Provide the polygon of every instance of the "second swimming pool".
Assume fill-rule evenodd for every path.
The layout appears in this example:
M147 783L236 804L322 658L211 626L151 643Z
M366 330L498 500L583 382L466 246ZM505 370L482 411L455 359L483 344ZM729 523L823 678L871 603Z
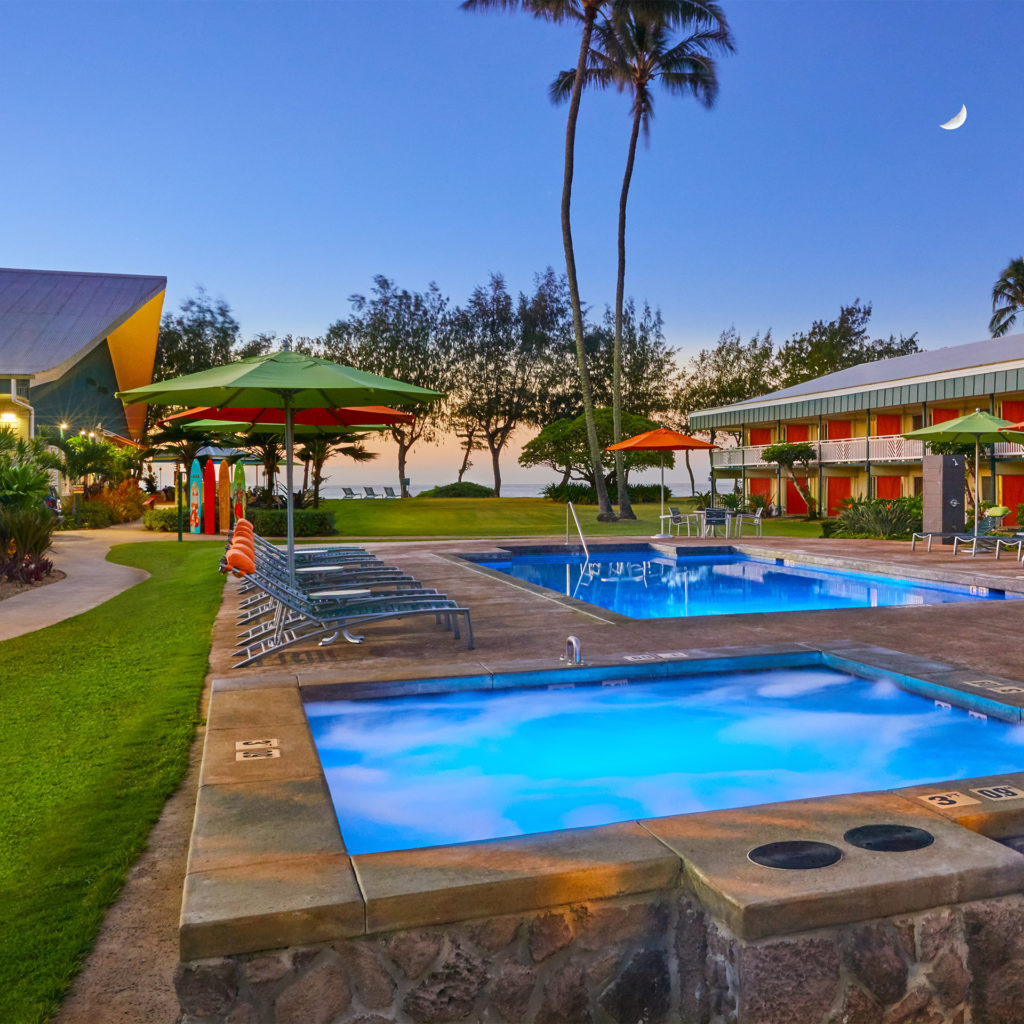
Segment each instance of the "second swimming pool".
M610 552L593 552L590 558L574 553L515 553L504 559L471 560L482 566L635 619L707 616L711 615L935 604L981 600L1017 599L1020 595L982 588L927 582L795 564L787 560L758 558L735 552L670 557L649 547Z

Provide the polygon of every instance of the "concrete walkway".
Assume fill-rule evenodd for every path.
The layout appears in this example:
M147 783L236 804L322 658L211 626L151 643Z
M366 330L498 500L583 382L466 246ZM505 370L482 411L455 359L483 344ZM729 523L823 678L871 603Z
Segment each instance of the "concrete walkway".
M51 556L56 568L66 573L66 579L48 586L23 592L0 602L0 642L46 627L82 613L108 600L147 578L149 574L142 570L107 561L106 556L112 546L127 542L177 539L176 535L146 531L138 522L99 530L66 531L55 534Z

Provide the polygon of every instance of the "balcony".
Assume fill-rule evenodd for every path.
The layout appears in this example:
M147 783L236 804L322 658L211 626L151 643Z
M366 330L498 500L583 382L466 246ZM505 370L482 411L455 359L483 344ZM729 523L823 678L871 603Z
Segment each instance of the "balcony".
M897 435L864 437L816 442L812 442L819 452L819 458L813 461L822 464L849 464L919 462L924 455L924 443ZM712 467L717 470L741 468L775 470L774 464L764 462L761 456L767 446L748 446L718 450L711 453ZM1002 459L1024 457L1024 445L1005 442L994 445L995 456Z

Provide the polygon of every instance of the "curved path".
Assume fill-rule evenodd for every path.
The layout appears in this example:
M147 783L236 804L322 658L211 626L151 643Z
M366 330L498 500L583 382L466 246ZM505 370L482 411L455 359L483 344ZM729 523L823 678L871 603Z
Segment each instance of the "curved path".
M66 579L47 586L26 591L6 599L0 605L0 642L53 624L82 613L106 601L149 577L146 571L107 561L105 557L112 546L126 542L176 539L176 535L147 531L135 523L98 530L66 531L55 534L51 556L56 568L66 573Z

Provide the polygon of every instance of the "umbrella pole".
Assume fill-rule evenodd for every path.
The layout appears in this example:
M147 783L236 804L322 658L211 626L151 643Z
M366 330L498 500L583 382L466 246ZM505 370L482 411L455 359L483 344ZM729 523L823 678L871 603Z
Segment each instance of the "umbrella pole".
M286 468L287 501L286 506L287 532L287 555L290 585L294 588L295 584L294 527L293 508L294 495L293 486L293 439L294 413L291 406L291 395L287 394L284 397L285 427Z
M664 453L660 452L660 506L659 533L654 535L652 539L662 539L671 535L664 532L664 499L665 495L664 484Z
M981 484L979 472L980 446L980 439L976 439L975 462L975 469L974 473L975 477L975 513L974 534L976 540L979 532L980 494Z

